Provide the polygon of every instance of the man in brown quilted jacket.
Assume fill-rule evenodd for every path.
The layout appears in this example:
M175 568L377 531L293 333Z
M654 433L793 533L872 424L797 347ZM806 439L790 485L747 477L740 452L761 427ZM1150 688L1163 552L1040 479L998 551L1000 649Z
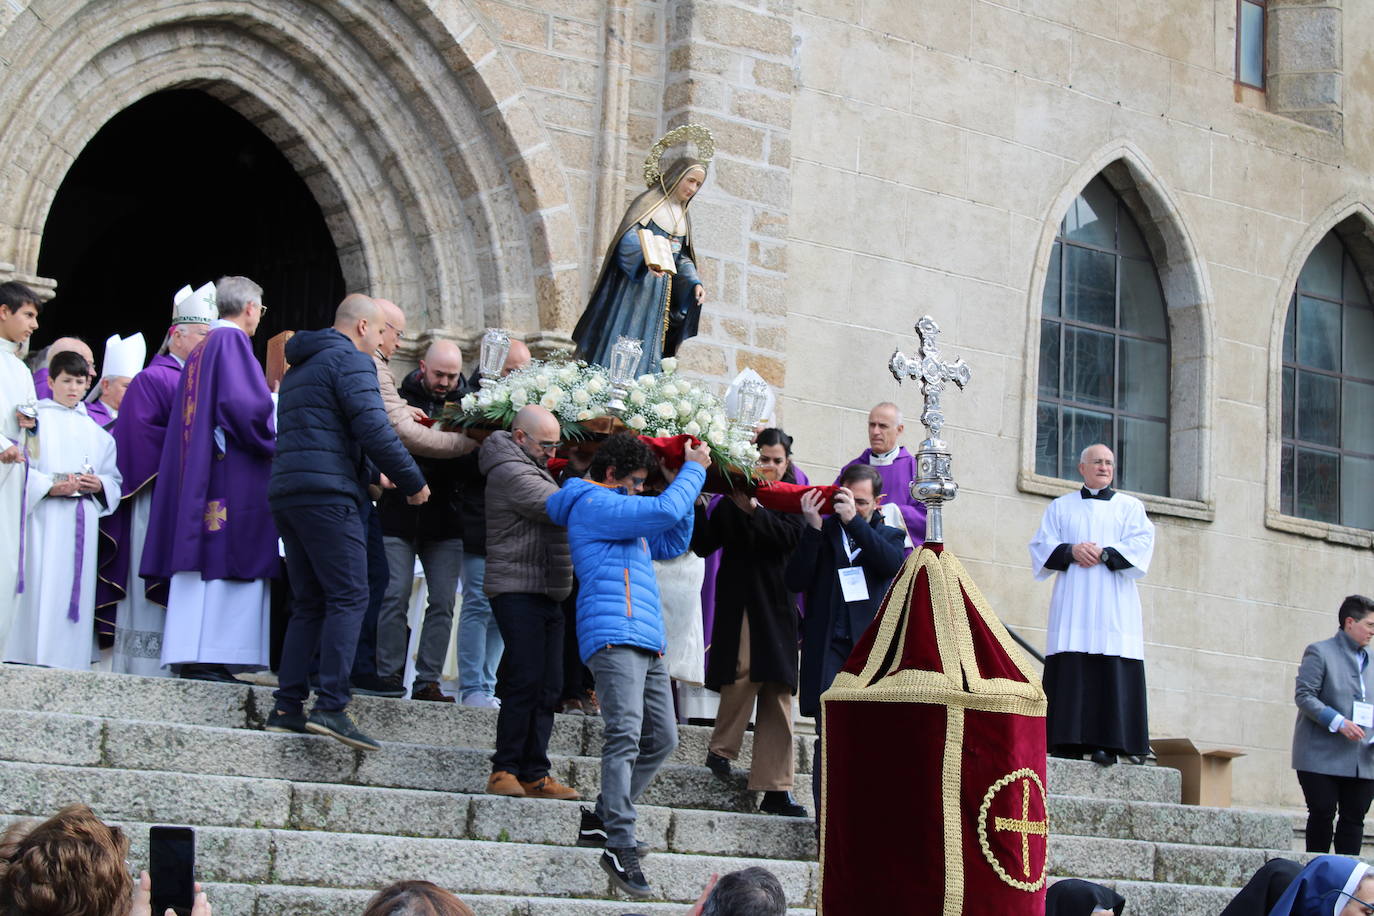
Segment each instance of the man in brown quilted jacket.
M510 432L496 431L483 443L478 457L480 470L486 475L486 569L484 586L506 646L496 685L501 701L488 793L500 795L563 799L578 799L578 792L558 782L551 774L547 750L562 682L563 615L559 603L571 591L572 567L566 530L550 521L544 504L559 488L547 468L547 461L560 445L560 423L551 412L534 404L518 411Z

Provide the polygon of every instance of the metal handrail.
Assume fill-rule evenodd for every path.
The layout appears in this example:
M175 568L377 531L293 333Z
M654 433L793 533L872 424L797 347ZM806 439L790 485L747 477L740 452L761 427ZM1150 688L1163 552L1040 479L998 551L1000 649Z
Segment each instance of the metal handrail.
M1043 666L1045 663L1045 656L1024 638L1011 626L1004 623L1006 629L1015 642L1019 645L1033 657Z

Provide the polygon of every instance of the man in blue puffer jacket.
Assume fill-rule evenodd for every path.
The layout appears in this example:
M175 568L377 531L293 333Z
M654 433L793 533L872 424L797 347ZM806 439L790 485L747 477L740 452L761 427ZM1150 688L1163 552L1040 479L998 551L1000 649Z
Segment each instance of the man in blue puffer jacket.
M375 750L381 746L359 730L344 711L350 699L349 678L360 628L368 600L366 525L367 484L380 468L413 505L424 503L430 494L424 477L390 425L381 399L376 367L370 355L380 344L385 322L374 300L355 293L338 305L333 328L296 333L287 344L285 356L292 367L283 378L278 405L277 446L268 489L269 505L286 549L286 562L292 593L291 614L283 647L275 706L265 727L271 731L324 733L358 749ZM317 648L319 652L319 690L308 720L302 712L308 693L307 670Z
M639 497L654 458L639 437L628 433L611 437L598 449L585 478L571 479L547 500L545 510L552 521L566 527L579 589L577 600L577 630L580 655L594 675L604 723L601 790L594 810L583 809L578 845L605 847L600 863L615 884L635 898L652 895L641 869L635 838L635 803L679 741L669 680L662 656L667 646L653 561L679 556L689 548L693 525L693 504L701 489L711 457L705 444L689 445L685 451L686 464L660 497Z

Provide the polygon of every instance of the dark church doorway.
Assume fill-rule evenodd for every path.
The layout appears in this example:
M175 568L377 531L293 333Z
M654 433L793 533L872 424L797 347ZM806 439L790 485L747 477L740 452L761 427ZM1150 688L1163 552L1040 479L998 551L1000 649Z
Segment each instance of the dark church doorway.
M263 286L266 311L253 343L260 359L265 356L267 340L281 330L326 327L345 289L336 251L318 204L283 154L247 119L206 93L195 90L171 90L153 94L115 115L81 152L59 188L45 225L37 273L56 280L56 297L43 308L40 329L31 346L36 349L65 334L86 338L100 361L106 337L143 331L151 358L169 326L174 293L184 285L197 286L227 274L246 275Z

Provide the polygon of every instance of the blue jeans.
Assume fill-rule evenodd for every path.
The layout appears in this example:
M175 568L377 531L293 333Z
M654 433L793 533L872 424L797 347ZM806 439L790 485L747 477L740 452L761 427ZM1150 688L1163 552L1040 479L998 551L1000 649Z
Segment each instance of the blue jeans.
M491 696L495 694L497 670L504 650L504 642L487 597L483 592L486 556L464 552L462 573L463 583L463 602L459 620L458 659L460 692L463 699L472 695Z
M375 506L369 505L366 523L367 543L367 570L369 585L369 601L361 628L351 674L353 678L376 675L376 639L378 614L386 592L389 580L388 566L384 546L380 518Z
M368 602L367 556L365 525L357 506L298 506L272 514L286 549L286 564L291 587L291 607L279 672L279 688L274 695L279 708L298 713L308 695L307 673L316 652L319 658L319 684L315 708L323 712L343 709L350 700L349 674L354 660L359 632Z
M601 791L596 804L596 812L606 827L608 847L625 848L635 846L636 801L677 746L678 732L669 678L661 655L637 647L614 645L600 649L585 661L595 677L604 725L601 764Z

